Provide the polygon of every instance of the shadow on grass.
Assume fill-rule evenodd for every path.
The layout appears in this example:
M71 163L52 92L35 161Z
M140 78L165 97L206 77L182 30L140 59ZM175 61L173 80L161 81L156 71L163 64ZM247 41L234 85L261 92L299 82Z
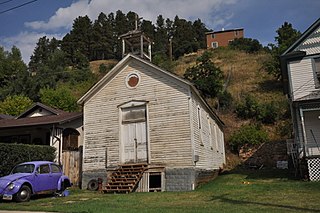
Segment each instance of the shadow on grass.
M270 203L264 202L266 203L261 202L251 201L247 201L232 199L226 197L226 195L221 195L217 196L212 196L210 201L218 201L230 204L239 205L253 205L269 207L279 208L283 210L294 210L298 211L315 212L319 212L319 209L315 209L305 208L293 206L277 204Z
M295 173L294 170L288 169L284 169L264 168L250 169L248 168L239 166L239 167L236 168L230 171L223 172L221 175L234 174L238 174L245 175L246 177L246 179L280 179L295 180L299 180L299 178L295 177Z
M264 81L260 83L259 82L259 87L261 91L272 92L277 91L281 91L283 90L283 86L281 81L273 80L267 80L265 81Z
M53 194L35 194L37 195L32 195L30 199L31 201L34 200L39 200L47 198L53 198L53 199L58 197L57 195ZM0 203L17 203L14 199L12 200L4 200L0 199Z

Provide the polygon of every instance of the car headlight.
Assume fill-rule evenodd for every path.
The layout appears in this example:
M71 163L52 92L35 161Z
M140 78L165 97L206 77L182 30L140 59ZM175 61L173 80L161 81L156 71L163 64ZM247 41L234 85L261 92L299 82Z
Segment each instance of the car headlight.
M14 189L15 186L14 183L10 183L7 188L10 190Z

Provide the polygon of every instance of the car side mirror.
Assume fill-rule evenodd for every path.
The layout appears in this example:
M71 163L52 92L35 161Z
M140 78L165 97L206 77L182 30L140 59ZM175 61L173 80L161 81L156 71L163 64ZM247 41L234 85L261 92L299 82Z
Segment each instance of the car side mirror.
M35 171L35 172L36 177L39 173L38 171Z

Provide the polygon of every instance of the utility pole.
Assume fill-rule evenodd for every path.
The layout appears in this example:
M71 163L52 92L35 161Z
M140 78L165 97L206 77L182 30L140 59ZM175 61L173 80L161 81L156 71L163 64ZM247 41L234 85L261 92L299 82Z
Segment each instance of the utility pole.
M169 58L171 62L172 60L172 41L173 37L172 34L169 38Z

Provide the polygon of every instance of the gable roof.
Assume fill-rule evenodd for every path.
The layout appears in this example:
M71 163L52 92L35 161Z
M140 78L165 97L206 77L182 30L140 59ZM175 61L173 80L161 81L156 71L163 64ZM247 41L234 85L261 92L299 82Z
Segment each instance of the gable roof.
M53 108L40 103L36 103L24 112L15 118L7 119L0 119L0 128L26 127L27 126L45 125L50 124L61 124L69 122L79 118L82 118L82 112L66 112L62 110ZM53 114L43 116L31 117L27 117L27 115L40 108L47 110Z
M58 115L41 116L35 117L29 117L17 119L4 119L0 120L0 128L25 127L28 126L46 125L49 124L60 124L67 123L74 120L82 117L82 113L80 112L74 112L70 113L66 112Z
M116 66L99 81L94 85L79 99L77 103L79 104L83 104L87 101L95 94L109 81L119 73L122 69L129 61L134 60L138 61L166 75L167 77L172 78L185 85L191 88L191 89L194 93L199 99L220 125L223 126L224 124L222 121L202 97L199 92L192 83L170 72L164 70L155 65L150 62L130 53L124 57Z
M0 114L0 120L3 119L12 119L15 117L13 116L4 114Z
M284 94L288 94L288 98L291 98L291 94L289 92L289 88L290 86L289 81L289 77L287 63L294 60L299 60L303 58L307 55L319 54L320 52L320 18L314 22L300 37L297 41L292 44L280 57L280 63L282 76L283 90Z
M35 111L39 109L39 108L44 109L49 112L53 115L57 115L65 112L62 110L50 107L38 102L34 104L28 109L24 112L22 113L18 116L15 118L17 119L25 117Z
M297 41L290 46L281 56L287 55L288 53L298 51L305 51L307 55L311 55L313 54L320 53L320 18L314 22L300 37Z

